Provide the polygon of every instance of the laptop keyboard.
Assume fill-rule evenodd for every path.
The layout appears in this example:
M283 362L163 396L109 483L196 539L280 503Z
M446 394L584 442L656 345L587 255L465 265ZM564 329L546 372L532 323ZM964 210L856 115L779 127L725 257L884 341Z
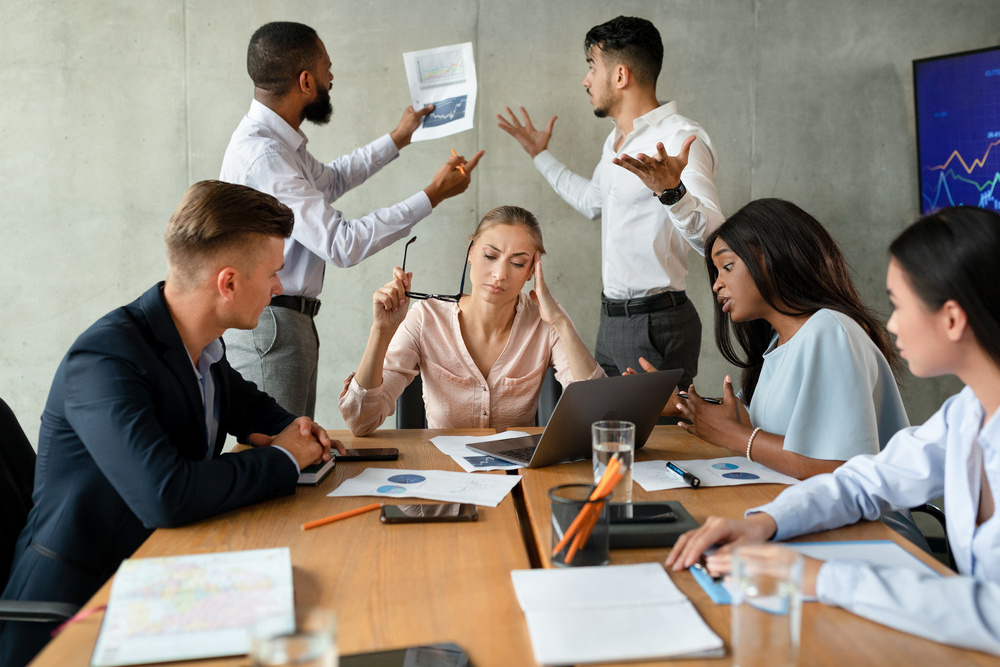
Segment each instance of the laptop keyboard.
M527 446L529 447L517 448L500 452L499 451L499 456L515 459L527 464L531 461L532 456L537 446Z

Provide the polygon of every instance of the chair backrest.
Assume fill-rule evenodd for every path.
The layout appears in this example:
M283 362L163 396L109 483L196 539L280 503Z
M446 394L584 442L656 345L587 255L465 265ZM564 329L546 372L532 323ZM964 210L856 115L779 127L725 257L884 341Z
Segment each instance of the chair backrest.
M396 408L396 429L418 429L427 428L426 415L422 395L422 382L418 374L397 399ZM562 392L562 387L556 379L554 368L549 368L544 377L541 388L538 407L536 412L535 425L543 427L547 424Z
M35 453L11 408L0 398L0 506L3 510L0 514L0 591L4 588L8 579L16 542L26 523L28 513L32 505L31 499L34 477Z

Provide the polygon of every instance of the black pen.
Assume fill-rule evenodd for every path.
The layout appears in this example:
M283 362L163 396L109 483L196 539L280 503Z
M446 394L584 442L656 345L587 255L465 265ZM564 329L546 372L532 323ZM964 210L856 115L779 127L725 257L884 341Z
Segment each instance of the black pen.
M684 470L669 461L666 464L669 469L681 476L684 481L693 488L699 488L701 483L699 478Z

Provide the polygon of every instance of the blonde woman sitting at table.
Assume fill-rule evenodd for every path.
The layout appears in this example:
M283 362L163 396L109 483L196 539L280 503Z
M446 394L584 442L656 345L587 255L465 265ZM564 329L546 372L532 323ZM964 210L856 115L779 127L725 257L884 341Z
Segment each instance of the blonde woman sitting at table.
M466 257L471 293L464 295L465 269L458 295L423 294L411 291L412 274L401 268L394 268L394 278L373 295L374 320L364 355L356 372L347 378L338 408L354 435L369 435L393 414L396 399L419 372L422 376L427 423L430 428L482 427L499 429L532 425L544 374L549 367L556 368L556 378L562 385L606 375L580 338L568 314L549 292L542 273L541 255L545 253L539 223L531 212L516 206L500 206L487 213L476 228ZM521 291L527 280L534 277L536 287L528 296ZM407 312L410 299L421 301Z

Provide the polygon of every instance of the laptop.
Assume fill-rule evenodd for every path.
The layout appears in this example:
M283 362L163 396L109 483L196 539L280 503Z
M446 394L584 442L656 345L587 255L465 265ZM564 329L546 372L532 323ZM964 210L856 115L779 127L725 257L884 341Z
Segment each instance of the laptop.
M571 383L563 392L543 433L539 434L467 445L470 450L509 462L534 468L591 457L591 426L593 422L603 420L621 420L633 422L636 426L635 445L637 450L644 445L682 374L682 369L601 378Z

